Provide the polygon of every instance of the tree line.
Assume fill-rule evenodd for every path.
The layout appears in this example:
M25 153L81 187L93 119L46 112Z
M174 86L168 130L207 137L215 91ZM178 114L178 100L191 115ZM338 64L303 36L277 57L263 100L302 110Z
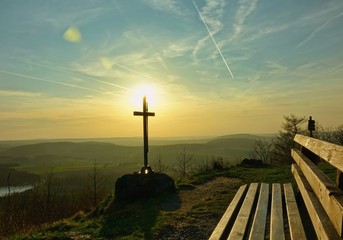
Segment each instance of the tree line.
M105 180L100 173L95 160L93 168L87 176L74 176L67 178L62 178L55 175L52 170L48 173L37 183L33 187L33 188L22 193L12 193L0 198L0 236L9 236L16 233L31 231L43 224L53 222L57 220L69 217L80 211L88 211L97 205L106 195ZM11 183L11 174L8 175L8 189L10 189ZM75 188L75 185L70 182L77 182L79 186Z
M284 121L282 122L281 129L276 137L270 140L264 139L263 138L256 141L253 148L249 154L249 158L257 160L261 160L263 163L276 164L280 163L283 164L288 164L293 162L291 155L291 149L294 148L295 144L293 139L296 134L309 135L309 132L306 125L307 119L305 116L298 116L291 114L283 117ZM343 145L343 124L335 128L329 127L324 127L318 124L315 131L313 133L313 137L322 140L333 143L339 145Z

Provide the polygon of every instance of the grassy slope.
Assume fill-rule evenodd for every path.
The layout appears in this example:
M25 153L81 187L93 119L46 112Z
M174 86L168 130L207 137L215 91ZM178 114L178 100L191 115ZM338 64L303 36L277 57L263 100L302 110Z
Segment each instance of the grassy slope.
M189 239L206 239L209 235L225 210L240 185L249 182L292 182L293 178L289 166L272 166L268 165L263 168L254 168L232 167L218 171L210 171L196 175L188 187L182 186L176 193L172 193L150 199L137 201L132 203L122 203L115 201L113 196L108 197L106 201L99 205L97 209L88 214L79 214L72 218L57 222L39 231L27 236L19 236L12 239L82 239L126 239L178 239L183 236ZM223 180L216 185L209 185L219 179ZM223 181L228 178L231 181Z

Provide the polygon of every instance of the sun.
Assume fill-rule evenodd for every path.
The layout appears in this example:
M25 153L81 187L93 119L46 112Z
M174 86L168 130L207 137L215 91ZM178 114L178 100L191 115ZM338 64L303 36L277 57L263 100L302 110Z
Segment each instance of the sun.
M132 103L134 107L142 107L143 101L143 97L145 96L149 105L149 107L153 107L156 106L156 100L157 102L156 96L157 96L156 92L156 88L151 85L142 85L132 90L131 99Z

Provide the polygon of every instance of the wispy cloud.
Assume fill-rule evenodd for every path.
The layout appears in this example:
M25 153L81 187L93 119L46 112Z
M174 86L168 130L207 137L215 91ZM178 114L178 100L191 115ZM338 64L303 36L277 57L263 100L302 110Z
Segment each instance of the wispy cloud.
M208 27L206 23L197 6L193 0L193 3L198 13L206 28L215 46L218 51L218 52L222 58L223 61L228 71L232 78L234 78L234 76L230 68L227 63L227 62L222 53L213 36L213 35Z
M177 1L173 0L141 0L153 8L159 11L166 12L168 12L179 15L183 15L185 12L179 5Z
M32 92L20 91L4 90L0 90L0 97L29 97L27 98L35 97L39 97L43 95L40 93Z
M156 56L152 58L150 57L145 58L145 53L130 53L114 57L106 57L107 70L101 62L101 58L97 61L92 61L74 62L73 67L78 73L83 74L87 76L91 79L106 78L128 79L140 77L153 80L159 80L147 73L134 69L134 66L139 66L150 65L161 61ZM117 86L123 89L128 89L128 87L123 85L115 84ZM97 81L102 81L101 79Z
M223 27L224 26L222 22L221 23L221 19L224 13L225 1L226 0L207 0L204 5L202 9L198 11L198 15L200 11L200 13L202 17L209 26L210 26L212 35L216 35ZM202 49L207 41L210 37L211 36L207 35L205 37L197 41L197 43L194 48L192 54L195 61L198 62L197 56L198 52ZM194 5L194 0L193 3Z
M110 8L99 7L95 7L85 3L85 6L72 6L72 5L68 8L64 8L64 11L59 11L57 15L56 12L51 12L51 9L40 9L41 12L34 17L39 25L46 23L58 29L64 29L71 26L82 26L89 23L97 20L111 10Z
M224 25L220 19L222 18L225 11L224 11L226 4L225 0L207 0L205 5L204 6L201 10L201 14L207 24L211 28L211 32L214 34L218 32L222 29ZM193 3L195 3L194 0Z
M257 6L258 0L240 0L238 3L239 6L235 16L235 18L233 26L233 32L231 36L230 35L230 40L233 40L238 38L239 36L243 31L245 22L246 22L246 18L255 10Z
M0 69L0 72L10 75L16 76L20 77L34 80L39 81L50 83L55 85L59 85L74 88L76 88L89 91L92 92L104 94L108 94L106 92L100 91L99 90L86 87L68 83L62 82L57 81L49 79L38 77L25 74L17 73L4 70ZM115 95L118 95L116 94L112 93Z
M327 26L333 21L337 19L342 16L343 16L343 12L340 13L334 16L327 20L312 32L311 31L310 35L297 45L295 48L296 49L302 46L308 42L313 38L314 38L316 34L322 30Z

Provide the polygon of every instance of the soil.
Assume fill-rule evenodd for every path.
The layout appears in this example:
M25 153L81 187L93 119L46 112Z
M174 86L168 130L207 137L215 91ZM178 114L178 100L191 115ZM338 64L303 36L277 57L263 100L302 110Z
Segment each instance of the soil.
M175 197L169 199L168 201L161 204L161 211L165 216L171 218L168 221L168 226L163 226L163 228L155 239L179 240L182 239L208 239L223 214L230 203L231 200L238 188L243 182L239 179L222 177L218 177L213 180L200 185L181 185Z

